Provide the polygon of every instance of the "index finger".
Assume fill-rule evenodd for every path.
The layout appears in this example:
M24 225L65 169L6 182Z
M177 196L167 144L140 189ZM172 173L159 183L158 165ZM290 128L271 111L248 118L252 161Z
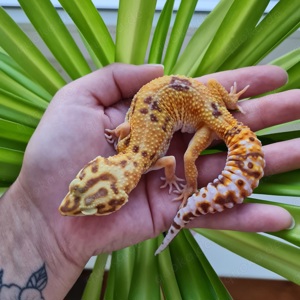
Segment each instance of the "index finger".
M220 72L207 75L197 78L200 81L205 83L208 80L212 78L218 80L228 91L235 81L237 82L238 90L242 90L245 86L250 85L246 92L241 97L245 98L261 94L266 92L271 91L283 85L287 82L287 75L286 71L279 67L271 65L263 65L261 66L254 66L242 68L239 69Z

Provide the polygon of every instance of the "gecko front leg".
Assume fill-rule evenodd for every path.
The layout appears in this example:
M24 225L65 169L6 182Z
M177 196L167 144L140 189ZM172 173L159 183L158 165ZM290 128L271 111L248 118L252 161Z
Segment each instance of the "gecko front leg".
M165 156L163 157L158 159L153 166L150 167L146 173L150 171L157 170L164 168L165 172L165 177L161 177L161 179L166 182L160 187L163 188L169 186L169 193L171 193L173 189L173 185L177 190L180 189L178 182L183 181L185 180L181 178L180 178L175 175L176 165L176 160L174 156Z

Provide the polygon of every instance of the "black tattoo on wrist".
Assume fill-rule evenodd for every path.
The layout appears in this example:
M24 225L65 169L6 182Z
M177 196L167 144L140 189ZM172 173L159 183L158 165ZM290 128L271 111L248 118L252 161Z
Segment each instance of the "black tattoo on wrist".
M25 286L23 287L17 285L13 283L7 284L3 284L3 277L4 271L2 268L0 271L0 299L15 299L22 300L29 299L42 300L46 299L43 296L42 291L47 284L48 278L45 264L43 264L41 268L35 272L31 274Z

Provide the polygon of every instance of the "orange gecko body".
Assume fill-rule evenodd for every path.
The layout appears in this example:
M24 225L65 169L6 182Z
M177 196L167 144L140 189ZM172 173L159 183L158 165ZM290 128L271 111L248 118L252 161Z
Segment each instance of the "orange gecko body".
M177 199L183 202L162 244L156 254L163 250L176 235L190 220L199 215L223 210L242 202L244 198L250 195L262 176L265 163L260 141L250 129L236 120L229 111L239 108L237 104L239 96L245 91L247 87L237 93L235 84L228 93L224 87L215 80L210 80L205 84L193 79L178 75L158 77L142 87L133 99L123 123L113 130L106 130L106 136L108 141L115 144L117 151L116 155L106 158L99 156L85 166L70 184L69 191L59 207L59 211L64 215L102 215L109 214L121 208L128 200L128 195L135 187L144 173L161 168L165 168L164 187L168 185L171 192L173 186L180 195ZM225 167L219 177L198 192L197 179L198 173L195 164L196 159L202 151L208 147L215 138L223 139L229 150ZM178 130L194 134L184 156L184 164L186 184L181 189L178 182L182 180L175 175L176 162L174 156L166 156L173 133Z

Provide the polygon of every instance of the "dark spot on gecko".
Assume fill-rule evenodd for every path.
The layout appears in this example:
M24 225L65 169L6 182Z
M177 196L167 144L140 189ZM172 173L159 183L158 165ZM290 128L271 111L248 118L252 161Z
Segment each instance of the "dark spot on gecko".
M254 137L250 137L249 139L252 143L253 141L254 143L255 139Z
M93 173L97 173L98 169L98 165L97 164L93 164L91 170Z
M101 188L95 193L90 196L86 197L85 200L86 205L90 205L95 199L99 198L103 198L103 197L107 196L108 192L107 189L102 187L103 188Z
M223 176L220 176L218 179L221 184L224 184L225 181Z
M245 182L243 180L239 179L237 182L237 185L241 187L244 186Z
M158 102L156 101L154 101L151 106L151 110L156 110L160 112L162 111L160 107L158 106Z
M170 87L178 91L188 91L190 89L191 83L188 79L185 79L173 76L170 82Z
M258 178L261 177L261 172L255 171L257 172L253 172L251 173L254 178Z
M79 179L82 180L86 175L86 173L82 171L79 176Z
M114 194L118 194L119 192L118 188L117 188L115 183L112 183L110 186L112 190L114 193Z
M237 126L235 126L226 132L225 136L224 137L226 140L228 136L232 137L240 133L241 131L241 127L240 129L238 124Z
M249 169L252 169L254 166L252 162L249 162L247 166L248 166Z
M221 182L217 179L215 180L212 182L211 181L211 185L215 187L216 189L217 187L220 183Z
M220 195L218 196L214 202L218 204L223 206L224 205L228 203L236 203L236 197L234 193L232 192L228 192L226 196L225 197Z
M83 188L78 188L78 191L81 193L85 193L88 189L96 184L100 181L102 180L105 181L111 181L116 182L116 178L112 175L108 173L104 173L99 176L88 180Z
M134 166L134 167L138 167L138 163L135 161L133 162Z
M174 234L174 230L172 229L170 229L170 233L173 234Z
M181 226L177 224L177 223L173 221L172 225L175 229L180 230L181 228Z
M226 198L222 196L218 196L215 200L214 202L218 204L223 206L226 202L227 204Z
M126 160L122 160L120 163L120 165L123 169L127 164L127 161Z
M143 157L147 157L148 156L148 152L146 151L142 151L142 153L141 153Z
M122 198L118 199L111 199L108 203L109 205L113 207L121 205L124 203L125 199L123 196Z
M151 95L150 97L149 95L148 97L144 99L144 103L149 104L151 103L152 99Z
M101 210L105 208L107 206L104 204L100 204L97 206L98 212L99 213L101 213Z
M139 149L139 147L140 146L134 145L132 150L134 153L138 153Z
M213 110L213 111L212 113L215 118L217 118L223 114L220 112L216 103L212 102L211 105L211 106Z
M130 142L130 138L126 138L128 139L124 140L124 145L127 146L128 146Z
M166 125L164 125L161 127L164 132L168 132L167 131Z
M201 214L204 214L208 213L210 206L211 206L210 203L206 202L201 202L197 204L198 207ZM201 211L202 209L202 213Z
M150 160L153 160L156 154L154 153L150 156Z
M206 193L202 193L202 198L206 198L207 194L206 196Z
M107 181L107 180L109 181L116 182L117 180L115 176L109 173L102 173L99 177L98 176L99 180ZM93 180L92 178L91 181ZM96 177L95 179L97 179Z
M146 108L141 108L139 111L141 112L139 113L146 114L148 113L148 109Z
M79 206L81 198L78 196L74 197L74 198L72 202L68 199L65 203L63 207L62 205L60 208L60 211L63 212L68 213L66 212L71 212ZM73 204L70 208L70 203L72 204L73 202Z
M182 217L183 221L187 222L193 219L194 219L195 215L191 212L190 212L186 214Z
M158 122L158 118L153 114L150 115L150 120L153 122Z
M177 217L180 218L180 213L179 214L178 212Z

